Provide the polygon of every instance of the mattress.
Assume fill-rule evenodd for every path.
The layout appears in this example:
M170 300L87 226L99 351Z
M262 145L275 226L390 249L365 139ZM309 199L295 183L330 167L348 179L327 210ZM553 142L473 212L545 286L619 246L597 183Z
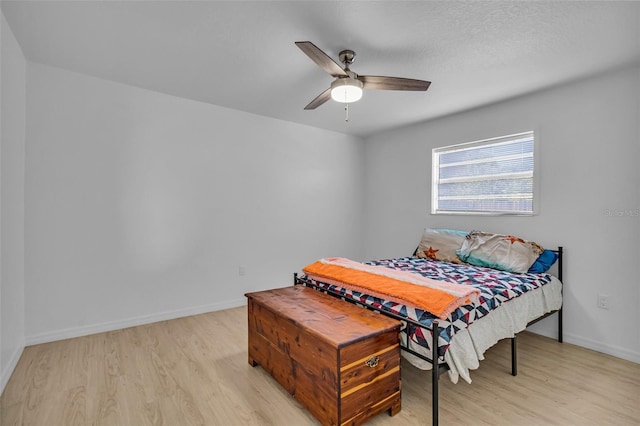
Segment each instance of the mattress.
M438 321L441 328L438 343L439 362L448 364L450 381L457 383L460 378L471 383L470 370L478 368L486 350L503 338L508 338L525 329L528 323L548 313L559 309L562 305L562 283L550 274L515 274L494 269L412 257L399 258L373 261L364 263L417 273L426 277L474 286L480 289L481 297L476 303L459 308L446 319ZM404 321L401 336L403 346L432 360L431 340L431 328L436 316L411 306L378 298L332 283L326 283L301 276L302 282L361 304L411 320L411 322ZM403 356L412 364L421 369L431 369L431 363L403 350Z

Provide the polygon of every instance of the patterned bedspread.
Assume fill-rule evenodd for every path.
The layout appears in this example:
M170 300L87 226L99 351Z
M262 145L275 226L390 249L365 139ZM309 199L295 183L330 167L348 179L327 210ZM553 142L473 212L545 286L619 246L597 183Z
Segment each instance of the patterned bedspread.
M399 258L365 262L367 264L384 266L389 268L408 271L430 278L474 286L480 290L481 294L477 304L463 306L457 309L445 320L439 320L440 333L438 347L438 356L443 358L450 345L453 337L460 330L468 328L470 324L487 315L507 301L518 297L530 291L541 287L551 281L551 276L547 274L516 274L487 268L412 257ZM433 320L438 318L424 310L388 301L375 297L333 285L316 281L311 282L319 287L340 294L344 297L416 321L426 328L421 328L406 322L403 330L412 341L425 348L431 353L431 329Z

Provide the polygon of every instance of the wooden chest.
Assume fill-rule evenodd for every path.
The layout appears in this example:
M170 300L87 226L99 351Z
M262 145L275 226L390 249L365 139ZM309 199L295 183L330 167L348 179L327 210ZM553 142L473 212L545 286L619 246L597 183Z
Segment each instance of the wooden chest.
M361 424L370 418L388 409L391 416L401 410L401 385L399 336L400 322L303 286L292 287L245 294L248 298L248 362L253 366L258 364L269 373L322 423L328 425Z

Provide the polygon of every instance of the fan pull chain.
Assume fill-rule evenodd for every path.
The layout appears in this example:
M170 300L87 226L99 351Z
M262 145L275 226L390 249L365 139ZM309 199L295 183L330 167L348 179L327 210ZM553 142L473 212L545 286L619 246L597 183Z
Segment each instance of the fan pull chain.
M349 104L347 103L345 103L345 122L348 122L349 120L349 110L348 108Z

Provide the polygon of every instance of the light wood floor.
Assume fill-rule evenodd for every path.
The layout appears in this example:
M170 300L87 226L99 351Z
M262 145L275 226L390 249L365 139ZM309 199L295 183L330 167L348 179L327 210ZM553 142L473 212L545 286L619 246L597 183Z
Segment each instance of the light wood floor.
M44 425L316 425L316 421L259 367L251 368L247 361L246 306L233 309L45 344L27 347L0 400L0 425ZM640 417L640 365L524 332L519 338L519 375L510 376L509 343L505 340L489 350L479 370L472 372L473 383L452 384L445 374L440 380L441 425L638 425ZM430 375L403 361L402 370L403 386L402 411L393 418L384 413L370 421L371 425L405 425L430 424Z

